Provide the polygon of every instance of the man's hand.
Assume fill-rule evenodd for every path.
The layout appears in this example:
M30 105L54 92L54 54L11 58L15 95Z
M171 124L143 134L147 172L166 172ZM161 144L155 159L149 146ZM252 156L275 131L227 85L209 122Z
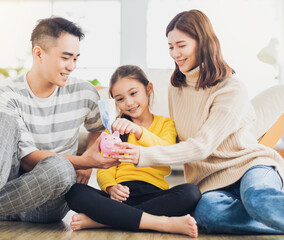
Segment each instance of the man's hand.
M120 142L122 143L116 143L114 144L123 147L122 149L115 149L111 151L116 153L123 154L124 155L114 155L111 157L118 159L119 159L120 162L124 162L131 163L136 165L139 163L140 155L140 148L136 145L125 142Z
M80 156L66 155L62 155L70 161L76 170L86 170L92 168L108 168L119 165L120 163L118 159L102 157L99 145L102 137L98 137L95 141L94 137L88 146L87 150ZM38 162L47 157L53 155L59 155L56 153L47 151L37 150L27 155L21 159L21 167L27 171L31 171L35 167Z
M121 163L116 159L108 157L103 157L99 146L101 139L101 137L99 137L92 146L91 146L81 155L81 159L82 161L80 165L95 168L102 168L104 169L119 165Z
M90 177L92 173L92 168L85 170L76 170L77 179L77 183L86 184L88 184Z
M126 186L120 185L122 184L116 184L118 185L111 186L106 189L109 194L111 199L121 202L124 201L126 201L129 196L129 188Z

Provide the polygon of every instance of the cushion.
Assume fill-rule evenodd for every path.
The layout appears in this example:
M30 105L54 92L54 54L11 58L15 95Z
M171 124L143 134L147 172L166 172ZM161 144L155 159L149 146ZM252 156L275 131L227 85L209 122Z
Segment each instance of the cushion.
M252 127L251 130L255 137L258 139L265 134L268 130L277 120L284 112L284 85L276 85L262 92L251 100L257 116L257 119L255 123Z

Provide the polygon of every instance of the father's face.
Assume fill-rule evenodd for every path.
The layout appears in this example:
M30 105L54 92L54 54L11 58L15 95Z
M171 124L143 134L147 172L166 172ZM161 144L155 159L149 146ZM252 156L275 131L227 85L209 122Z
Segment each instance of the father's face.
M79 56L79 38L73 35L66 33L62 33L59 38L55 40L54 44L51 44L46 51L43 51L42 58L42 63L41 68L44 73L44 79L50 83L51 85L55 85L59 87L64 86L68 78L71 73L76 67L76 63Z

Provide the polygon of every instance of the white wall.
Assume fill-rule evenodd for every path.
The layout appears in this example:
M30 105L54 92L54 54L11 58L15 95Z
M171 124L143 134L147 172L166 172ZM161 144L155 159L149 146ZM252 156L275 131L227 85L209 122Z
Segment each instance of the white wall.
M146 67L146 48L147 50L146 41L146 34L147 24L146 26L147 18L147 0L121 0L121 45L120 54L121 52L120 61L121 65L129 64L133 64L142 67Z

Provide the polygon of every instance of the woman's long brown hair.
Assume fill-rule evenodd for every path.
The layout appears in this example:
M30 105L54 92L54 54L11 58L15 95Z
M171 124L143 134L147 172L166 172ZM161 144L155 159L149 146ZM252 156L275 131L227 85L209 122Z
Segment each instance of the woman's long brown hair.
M168 25L166 29L166 37L171 30L177 29L189 35L189 36L197 41L197 48L196 52L197 64L200 68L198 81L197 82L196 89L204 88L216 85L219 82L225 79L235 72L224 60L222 56L220 45L219 41L214 31L211 23L209 19L205 14L198 10L192 10L188 11L185 11L178 14L174 17ZM171 77L171 84L176 87L186 86L185 76L179 69L178 65L176 63L176 67Z

